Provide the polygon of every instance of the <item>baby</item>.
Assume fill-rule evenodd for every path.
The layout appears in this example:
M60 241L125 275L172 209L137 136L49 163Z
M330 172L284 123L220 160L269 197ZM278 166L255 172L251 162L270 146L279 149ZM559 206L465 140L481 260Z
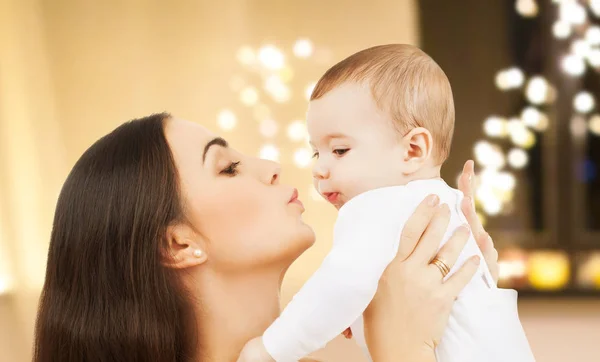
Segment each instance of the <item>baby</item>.
M375 294L380 276L396 254L404 223L423 199L434 192L451 208L451 221L443 242L466 220L460 209L463 193L448 186L440 177L440 169L449 154L453 134L455 113L451 88L445 73L429 56L415 46L394 44L370 48L352 55L329 69L318 82L312 94L307 117L307 126L316 160L313 171L315 186L321 195L340 211L334 229L333 247L320 267L300 290L262 337L263 347L276 362L293 362L323 347L350 325L355 338L368 356L362 326L362 314ZM528 362L534 359L517 314L515 290L498 289L472 236L448 276L459 268L470 256L479 255L482 260L479 270L455 302L447 328L436 350L436 359L441 362L468 362L495 361Z

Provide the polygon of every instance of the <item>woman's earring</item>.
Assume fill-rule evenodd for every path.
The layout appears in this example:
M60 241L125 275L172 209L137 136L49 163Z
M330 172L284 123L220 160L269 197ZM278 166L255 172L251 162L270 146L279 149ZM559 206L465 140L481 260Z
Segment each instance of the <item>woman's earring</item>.
M202 256L202 251L200 249L196 249L195 251L194 249L193 255L198 258Z

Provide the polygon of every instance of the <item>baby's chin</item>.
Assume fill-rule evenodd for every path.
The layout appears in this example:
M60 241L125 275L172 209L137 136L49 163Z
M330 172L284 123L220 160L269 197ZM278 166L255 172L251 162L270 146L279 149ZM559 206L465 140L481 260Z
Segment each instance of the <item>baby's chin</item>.
M338 210L347 202L346 198L341 194L339 194L339 196L334 200L325 200L327 201Z

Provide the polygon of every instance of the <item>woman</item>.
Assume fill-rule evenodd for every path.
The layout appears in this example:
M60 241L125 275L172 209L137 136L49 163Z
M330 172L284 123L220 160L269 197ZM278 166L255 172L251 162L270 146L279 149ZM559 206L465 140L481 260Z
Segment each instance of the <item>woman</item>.
M92 145L78 161L65 182L57 204L49 251L45 284L41 296L36 329L34 361L235 361L243 344L260 334L279 314L279 290L286 271L292 262L314 243L314 232L300 219L304 207L297 201L295 189L279 184L279 166L273 162L247 157L228 147L226 141L194 123L172 119L168 114L158 114L124 124ZM390 283L376 299L368 326L377 334L385 331L377 310L399 296L394 283ZM392 265L411 265L412 257L391 264L390 278L400 281L403 270ZM447 286L440 281L422 296L438 294ZM393 352L385 342L375 347L383 357ZM446 298L430 305L452 305L450 292ZM416 243L414 233L402 244ZM414 344L417 350L423 349L420 342ZM435 325L445 324L436 319ZM433 268L425 263L422 268Z

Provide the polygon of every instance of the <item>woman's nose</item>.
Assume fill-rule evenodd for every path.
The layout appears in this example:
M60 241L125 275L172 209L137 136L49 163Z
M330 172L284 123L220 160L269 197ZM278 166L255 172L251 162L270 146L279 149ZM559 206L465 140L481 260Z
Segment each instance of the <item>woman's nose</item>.
M273 161L261 159L260 162L262 164L261 168L264 182L273 185L275 185L279 183L281 172L281 167L279 163Z

